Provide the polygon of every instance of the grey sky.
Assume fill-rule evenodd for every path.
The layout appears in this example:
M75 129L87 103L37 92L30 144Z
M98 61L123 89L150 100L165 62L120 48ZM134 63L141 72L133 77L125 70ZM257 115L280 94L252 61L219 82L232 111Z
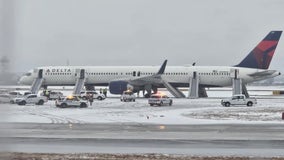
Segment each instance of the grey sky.
M7 3L13 6L6 13L4 19L14 19L5 25L9 32L4 34L6 38L11 39L9 43L13 47L9 49L14 71L25 71L38 66L53 65L66 65L68 59L71 65L160 65L164 59L169 59L168 65L182 65L197 62L197 65L233 65L239 63L264 36L271 30L284 30L284 0L278 0L161 0L15 0ZM283 70L284 48L283 36L280 41L270 68L274 69Z

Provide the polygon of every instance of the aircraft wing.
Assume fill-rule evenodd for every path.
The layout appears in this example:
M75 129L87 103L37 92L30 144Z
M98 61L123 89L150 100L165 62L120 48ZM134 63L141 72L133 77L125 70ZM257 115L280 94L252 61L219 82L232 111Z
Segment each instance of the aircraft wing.
M157 73L153 75L141 77L137 77L129 79L119 79L122 80L127 81L130 85L139 86L143 86L149 84L161 84L162 82L161 76L164 72L167 64L167 60L165 60Z

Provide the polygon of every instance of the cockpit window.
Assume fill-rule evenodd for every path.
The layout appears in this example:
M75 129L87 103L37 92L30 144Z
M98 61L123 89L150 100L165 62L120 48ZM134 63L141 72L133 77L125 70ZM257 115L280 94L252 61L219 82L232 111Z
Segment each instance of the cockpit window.
M29 73L24 74L27 76L31 76L31 75L30 71Z
M34 71L34 70L35 69L31 70L26 73L25 72L25 76L31 76Z

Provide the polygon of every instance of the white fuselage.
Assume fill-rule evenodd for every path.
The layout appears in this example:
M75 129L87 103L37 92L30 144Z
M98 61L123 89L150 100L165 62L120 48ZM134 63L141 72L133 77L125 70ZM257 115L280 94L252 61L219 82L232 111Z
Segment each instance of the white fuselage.
M136 79L140 77L145 77L156 74L159 69L159 66L52 66L48 67L40 67L33 70L21 77L19 83L26 85L31 85L35 79L38 75L37 71L40 69L44 70L42 75L44 80L42 85L49 86L56 86L75 85L80 69L84 69L86 79L85 84L90 85L108 85L110 81L117 80L129 80ZM241 78L244 83L248 83L265 79L274 77L280 75L280 72L270 70L272 74L260 76L249 76L259 72L263 72L268 70L255 69L238 67L218 66L167 66L163 75L162 74L162 78L169 82L178 86L188 86L190 78L193 76L193 72L197 72L198 77L200 85L209 86L228 86L232 85L232 76L233 78L232 70L237 69L240 71L238 77Z

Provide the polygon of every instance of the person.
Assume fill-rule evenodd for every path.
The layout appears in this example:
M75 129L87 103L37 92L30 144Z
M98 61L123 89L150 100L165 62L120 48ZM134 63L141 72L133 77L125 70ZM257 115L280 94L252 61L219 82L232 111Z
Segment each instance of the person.
M105 96L106 98L107 96L107 88L104 88L103 93Z
M102 94L102 88L100 88L100 94Z
M45 94L48 100L49 98L50 100L50 91L46 90L45 93Z
M93 100L93 94L90 94L89 97L90 106L92 106Z

